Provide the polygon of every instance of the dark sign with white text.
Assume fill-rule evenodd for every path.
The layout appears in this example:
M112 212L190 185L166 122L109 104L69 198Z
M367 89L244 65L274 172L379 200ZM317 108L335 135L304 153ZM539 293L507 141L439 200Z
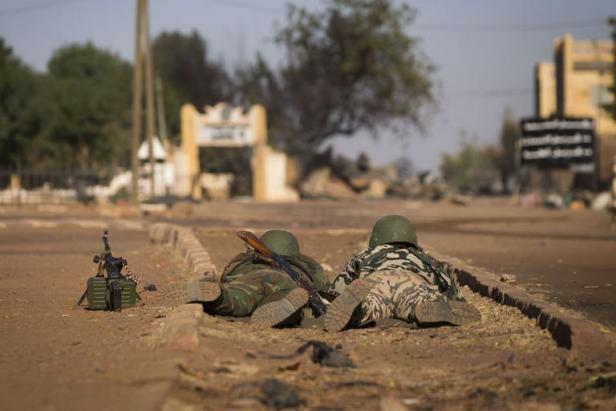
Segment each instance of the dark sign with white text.
M595 146L594 121L589 118L552 118L550 119L526 119L521 121L520 160L521 165L535 165L541 168L567 168L579 172L594 173Z

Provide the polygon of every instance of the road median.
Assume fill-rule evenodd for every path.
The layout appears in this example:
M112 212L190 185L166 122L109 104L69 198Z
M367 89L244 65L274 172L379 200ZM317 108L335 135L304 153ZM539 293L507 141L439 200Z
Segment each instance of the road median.
M549 331L552 337L559 346L569 349L581 349L599 352L614 350L616 337L610 329L596 322L589 320L579 313L542 300L525 292L522 288L505 282L497 275L481 268L470 265L457 258L445 255L431 249L430 254L453 268L461 285L466 285L473 291L483 296L489 297L500 304L515 307L528 317L536 320L538 326Z

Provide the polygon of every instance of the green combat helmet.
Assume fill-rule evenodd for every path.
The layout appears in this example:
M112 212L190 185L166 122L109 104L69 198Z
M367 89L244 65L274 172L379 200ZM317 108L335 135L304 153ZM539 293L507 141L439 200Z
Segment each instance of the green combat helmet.
M398 215L388 215L379 219L375 224L372 231L369 243L369 247L372 248L388 243L396 242L409 243L417 246L417 238L414 224L408 218Z
M300 254L299 244L295 236L290 232L283 230L269 230L262 235L260 239L270 250L279 255L289 257L294 257Z

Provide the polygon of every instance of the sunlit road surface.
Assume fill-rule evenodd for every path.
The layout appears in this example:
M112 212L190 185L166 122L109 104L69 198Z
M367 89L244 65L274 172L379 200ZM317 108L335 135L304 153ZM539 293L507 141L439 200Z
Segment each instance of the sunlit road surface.
M465 207L453 205L446 202L424 203L406 201L352 202L317 201L286 205L268 205L238 202L224 203L204 203L196 207L191 217L182 223L200 226L219 227L292 228L314 230L314 235L318 235L319 230L351 230L366 239L373 222L382 214L395 213L411 217L417 224L419 240L421 244L499 274L514 274L519 285L525 288L530 294L539 295L550 301L585 313L587 317L616 327L616 228L610 228L610 218L607 213L588 210L581 211L533 209L517 207L510 199L487 200L479 199Z
M552 302L583 312L590 318L616 327L616 227L610 227L610 217L607 213L588 210L576 211L518 207L512 199L475 199L467 206L457 206L445 201L435 203L410 201L306 201L290 204L257 204L249 201L207 202L194 205L188 214L154 215L147 218L153 221L168 220L197 227L222 228L283 228L300 230L308 235L317 235L324 231L353 233L356 249L365 246L372 224L382 215L392 213L408 216L416 222L420 244L465 261L471 265L485 268L498 274L515 274L518 284L534 295L539 295ZM106 220L94 210L82 208L65 213L43 213L26 209L15 211L4 211L0 216L0 220L9 225L29 220L59 222L64 219L69 220L94 218ZM339 255L331 269L338 270L349 256Z

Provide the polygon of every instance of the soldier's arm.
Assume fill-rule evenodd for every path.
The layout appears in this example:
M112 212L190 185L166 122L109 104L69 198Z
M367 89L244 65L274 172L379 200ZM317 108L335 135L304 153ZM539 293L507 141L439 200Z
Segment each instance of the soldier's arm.
M425 272L432 272L435 277L436 285L452 299L462 298L454 273L455 269L451 266L440 261L431 256L422 249L418 249L413 252L420 255Z
M302 254L291 258L288 260L291 265L305 273L310 279L315 289L319 292L327 292L330 286L329 280L321 264L312 258Z
M251 261L252 255L246 252L239 254L232 258L229 262L224 268L220 278L221 278L221 282L229 275L240 265L245 262Z
M359 277L359 273L357 269L359 261L359 256L364 252L359 252L352 257L347 263L341 272L336 276L332 282L328 292L330 294L336 296L342 293L347 285Z

